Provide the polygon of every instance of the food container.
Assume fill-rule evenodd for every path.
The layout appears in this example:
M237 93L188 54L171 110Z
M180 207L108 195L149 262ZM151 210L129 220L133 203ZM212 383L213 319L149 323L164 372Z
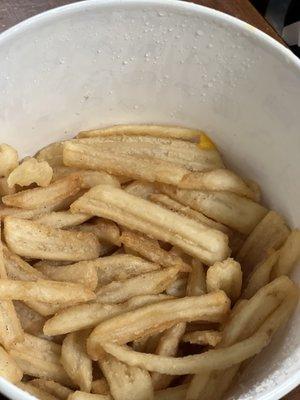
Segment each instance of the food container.
M300 181L299 177L300 123L299 101L300 97L300 62L290 51L265 34L244 22L211 9L188 3L164 0L99 1L80 2L49 11L25 21L0 35L0 101L1 141L16 146L22 156L30 154L50 142L67 138L80 130L118 123L158 123L196 127L206 130L213 138L231 166L246 176L257 180L262 184L265 201L285 215L292 226L300 226ZM286 328L248 367L244 377L228 397L237 400L276 400L300 384L300 346L299 342L300 316L298 311ZM0 378L0 391L12 399L24 400L32 397ZM300 274L299 268L292 277L299 282Z

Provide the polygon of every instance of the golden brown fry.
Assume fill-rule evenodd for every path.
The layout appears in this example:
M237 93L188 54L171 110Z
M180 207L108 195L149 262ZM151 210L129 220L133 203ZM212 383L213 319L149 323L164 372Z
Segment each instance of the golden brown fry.
M246 299L250 298L261 288L270 282L270 277L273 266L275 265L280 255L280 250L275 251L271 252L270 256L265 259L265 260L258 264L254 270L250 275L246 286L243 292L242 297Z
M23 329L28 333L34 335L38 335L42 334L43 330L43 327L47 319L22 302L19 301L15 301L14 304L15 309L19 320Z
M35 158L28 158L25 160L12 171L9 175L7 179L8 186L11 188L16 184L20 186L28 186L32 184L32 183L36 183L38 186L45 187L49 185L51 181L53 173L52 169L49 164L45 161L38 162Z
M31 382L27 383L29 382L23 383L25 382L19 382L17 386L24 391L28 393L38 399L43 400L57 400L57 397L49 393L41 388L36 387L36 386L31 384Z
M139 275L123 281L114 281L106 285L99 288L96 292L96 298L97 302L114 304L112 303L121 303L135 296L146 294L158 294L162 292L175 280L178 273L178 268L174 267L172 267Z
M173 253L169 252L165 250L160 247L157 241L152 239L147 236L140 233L127 230L122 232L121 238L121 242L130 249L140 254L147 259L162 266L167 267L178 267L180 271L187 272L191 272L191 267L187 264L177 255Z
M75 392L70 395L69 394L68 400L113 400L113 398L108 394L98 394L88 393L81 391L75 391Z
M240 264L233 259L229 258L221 262L218 262L208 268L206 277L207 291L212 292L216 290L223 290L232 301L233 303L240 297L242 285L242 270Z
M11 355L9 355L0 345L0 376L4 378L13 383L15 383L20 382L23 376L23 373Z
M81 391L90 392L91 390L92 378L92 361L88 356L86 352L86 340L89 332L85 331L79 331L77 332L69 333L65 338L62 345L61 352L61 362L65 370L75 385L79 387Z
M206 293L207 292L206 287L206 279L205 272L203 266L201 262L195 259L193 259L191 264L192 270L189 274L188 276L188 280L186 290L186 295L189 296L199 296Z
M33 258L37 258L53 260L57 260L78 261L92 259L98 257L99 253L99 243L96 236L92 233L69 231L54 228L30 221L19 219L12 217L6 217L4 223L4 234L6 242L10 250L21 256Z
M30 381L30 385L32 385L37 388L42 390L54 396L58 399L63 400L67 400L68 396L72 394L72 390L56 382L50 380L42 379L34 379Z
M65 228L75 226L81 224L91 218L92 216L86 214L76 213L72 213L69 211L59 211L55 212L51 212L38 217L33 219L35 222L49 226L55 228Z
M165 194L185 205L190 207L223 224L227 225L237 231L244 234L249 234L267 213L267 209L251 200L229 192L208 191L200 190L188 190L180 189L167 185L163 185L159 184L159 189Z
M18 154L16 150L11 146L7 144L1 144L0 147L0 176L2 176L7 177L13 169L17 167L18 165Z
M128 193L133 195L139 197L146 199L152 194L156 192L156 188L154 184L149 182L141 181L133 181L126 186L124 190Z
M184 335L182 340L185 342L188 342L193 344L197 344L205 346L208 345L214 347L221 341L222 336L221 332L210 330L207 330L203 331L197 331L186 333Z
M98 283L98 279L97 272L95 267L92 263L86 262L89 263L85 265L83 269L80 263L64 266L57 266L45 265L35 268L41 272L49 279L57 281L70 282L81 284L92 290L96 288Z
M178 386L173 387L169 387L169 388L157 391L155 393L154 399L157 400L185 400L186 398L186 393L188 385L187 384L183 384Z
M97 394L109 394L109 386L105 378L101 378L93 381L91 387L91 392Z
M119 135L127 135L132 136L136 135L145 136L149 136L165 138L170 138L188 140L198 140L203 132L201 130L172 126L148 125L113 125L115 126L106 127L98 129L86 131L81 131L77 136L78 138L101 137Z
M109 385L111 394L115 400L153 400L153 388L150 375L147 371L135 367L131 367L115 359L114 357L107 355L99 364L104 375Z
M49 303L74 304L89 301L95 299L95 294L90 290L82 285L68 282L60 282L43 280L31 281L10 280L0 279L0 299L5 300L33 301L34 300Z
M69 197L74 195L80 191L81 187L81 182L80 177L75 174L73 174L57 181L44 188L39 188L41 187L21 191L15 194L5 196L1 199L5 205L13 207L17 207L30 210L43 207L52 206L56 206Z
M160 332L180 322L189 322L199 320L218 322L222 321L226 315L230 306L230 302L226 295L222 292L215 292L210 294L196 297L188 297L177 299L173 299L141 307L133 311L123 313L99 324L93 331L89 337L87 343L88 352L93 359L97 359L101 353L101 347L107 340L121 344L126 343L144 336ZM123 329L126 325L126 330Z
M277 249L282 245L289 235L290 231L281 215L280 215L274 211L269 211L267 215L264 217L247 238L239 252L237 258L243 267L244 278L246 278L255 266L256 265L265 259L271 249Z
M280 249L279 259L273 270L271 275L273 279L282 275L289 275L295 265L299 261L300 255L300 230L297 229L292 231L283 245Z
M96 217L98 218L93 218L93 222L84 223L74 228L74 230L78 230L84 232L90 232L96 235L99 240L104 248L106 244L111 243L115 245L120 246L120 230L117 224L107 219Z
M35 158L39 161L47 161L50 166L53 167L63 165L62 151L64 142L54 142L56 143L51 143L39 151L35 156Z
M176 356L179 344L184 334L186 327L186 323L182 322L182 323L177 324L167 330L162 334L160 338L157 346L155 350L155 354L166 356ZM158 390L163 389L168 387L171 382L173 378L172 376L153 372L151 376L152 378L152 382L154 390Z

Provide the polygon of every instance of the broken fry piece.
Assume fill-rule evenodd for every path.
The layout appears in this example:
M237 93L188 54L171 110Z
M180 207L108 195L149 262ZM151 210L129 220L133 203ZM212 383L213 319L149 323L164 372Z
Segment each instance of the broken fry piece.
M45 187L49 185L52 179L53 171L49 164L45 161L38 162L35 158L29 158L25 160L12 171L9 175L7 179L8 186L11 188L15 185L24 186L28 186L32 184L32 183L36 183L38 186Z
M186 333L184 335L182 339L184 342L188 342L194 344L198 344L204 346L208 345L214 347L220 342L222 337L221 332L210 330L206 330L202 331L197 331Z

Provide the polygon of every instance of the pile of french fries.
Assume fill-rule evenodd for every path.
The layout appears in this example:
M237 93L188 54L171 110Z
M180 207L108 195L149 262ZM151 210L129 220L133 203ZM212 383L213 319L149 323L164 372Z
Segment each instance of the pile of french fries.
M298 302L298 288L288 277L300 257L300 231L290 229L281 215L260 203L261 195L258 184L227 169L215 144L202 131L176 127L137 125L113 127L79 133L74 139L48 145L34 156L20 161L16 150L5 144L0 146L0 181L2 238L0 247L0 375L41 400L221 400L228 389L238 380L238 373L243 364L266 347L278 329L288 321Z

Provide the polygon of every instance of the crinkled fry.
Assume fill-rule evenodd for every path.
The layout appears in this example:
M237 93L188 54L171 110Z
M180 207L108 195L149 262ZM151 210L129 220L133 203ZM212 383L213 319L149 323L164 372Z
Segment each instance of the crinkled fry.
M49 164L45 161L39 161L34 158L29 157L25 160L12 171L9 175L7 179L8 186L11 188L16 184L20 186L28 186L32 184L32 183L36 183L38 186L45 187L49 185L52 179L53 171Z
M10 250L23 257L57 260L76 261L87 260L97 258L99 254L99 243L97 238L93 233L84 232L68 231L51 227L32 221L10 217L6 217L4 221L4 234L6 242Z
M217 322L223 321L229 310L230 302L224 292L215 292L207 295L167 300L156 304L152 304L141 307L135 310L118 315L100 323L93 331L89 337L87 343L88 354L93 358L97 360L102 354L102 345L108 341L116 342L120 344L126 343L144 336L149 336L155 333L161 332L180 322L189 322L199 320Z
M43 379L34 379L30 381L30 385L32 385L54 396L58 399L63 400L67 400L68 396L72 393L72 390L54 381Z
M187 253L198 258L205 263L210 264L225 259L229 252L228 241L227 236L221 232L213 229L208 228L196 222L165 209L151 202L129 194L122 190L103 185L96 186L72 204L71 210L75 212L84 212L107 217L128 228L141 231L157 239L168 242L179 247Z

